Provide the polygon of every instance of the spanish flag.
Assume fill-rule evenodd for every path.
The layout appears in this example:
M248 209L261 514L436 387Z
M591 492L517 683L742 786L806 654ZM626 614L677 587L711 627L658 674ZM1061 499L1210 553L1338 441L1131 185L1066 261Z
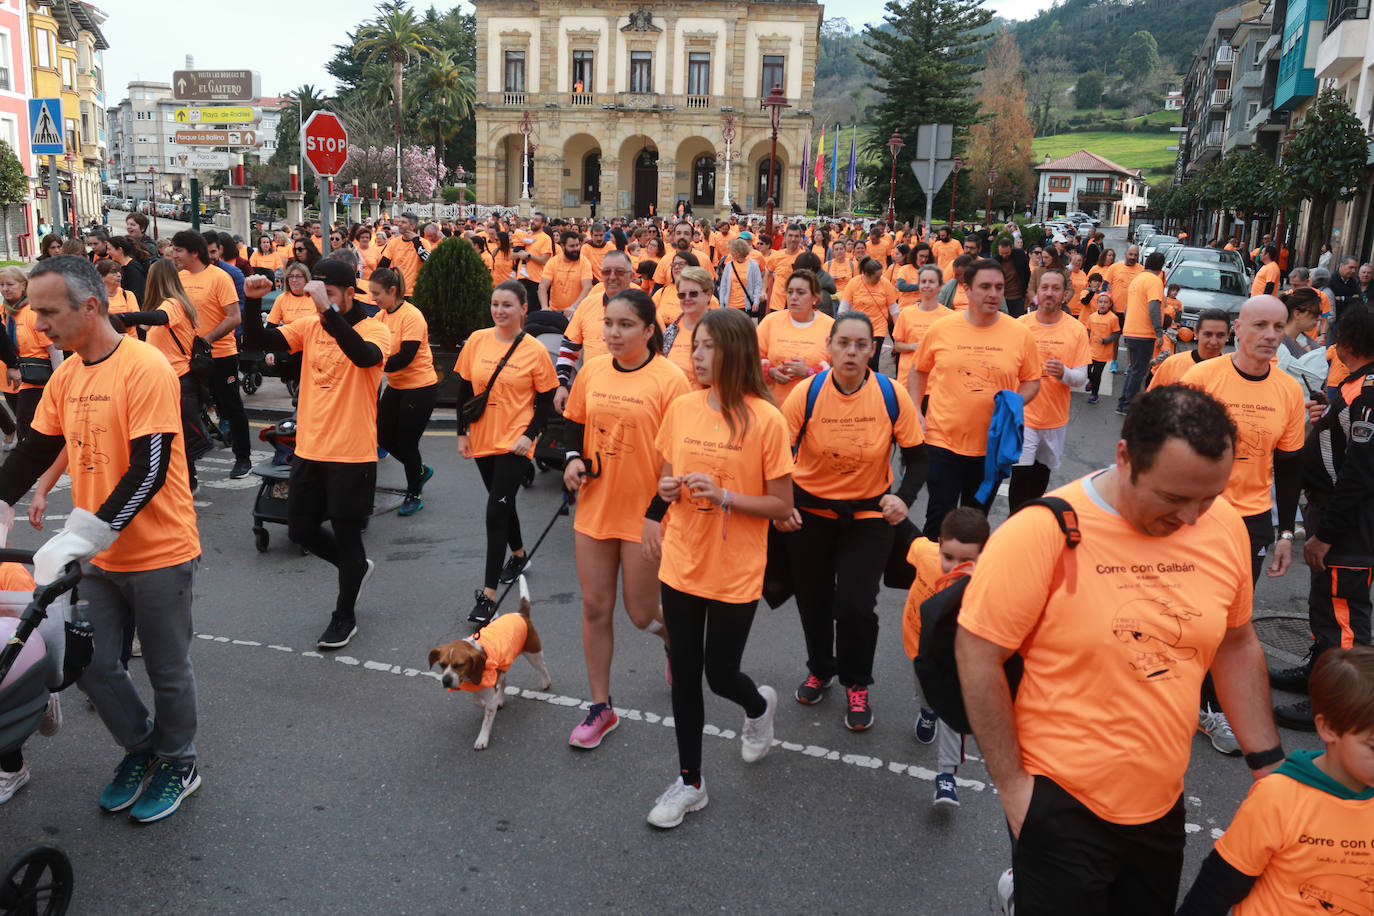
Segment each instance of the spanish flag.
M823 127L818 146L818 150L815 162L814 177L815 185L818 195L822 188L824 169L824 139L825 133Z

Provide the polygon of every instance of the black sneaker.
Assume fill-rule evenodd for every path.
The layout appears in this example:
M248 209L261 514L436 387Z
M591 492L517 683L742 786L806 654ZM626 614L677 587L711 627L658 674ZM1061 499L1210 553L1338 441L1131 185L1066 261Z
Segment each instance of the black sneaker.
M1291 704L1274 707L1274 715L1276 724L1282 727L1298 731L1309 732L1315 732L1315 727L1311 702L1305 699Z
M1312 667L1315 661L1317 651L1315 643L1303 661L1298 665L1282 669L1269 669L1268 674L1271 687L1293 693L1304 694L1308 693L1308 683Z
M229 475L229 479L239 479L247 476L250 472L252 467L251 460L246 457L237 459Z
M845 725L850 731L861 731L869 729L873 723L873 714L869 700L869 692L867 686L857 686L855 687L846 687L848 706L844 719Z
M471 622L485 625L491 621L496 614L497 609L493 599L487 596L480 588L475 594L476 604L467 619Z
M530 566L528 555L518 556L512 554L507 561L499 576L499 584L511 584Z
M807 679L795 690L795 697L798 702L807 705L815 705L823 699L826 690L833 682L833 677L823 680L812 674L808 674Z
M357 633L356 618L343 619L333 616L329 624L317 641L317 648L324 650L333 650L345 647Z

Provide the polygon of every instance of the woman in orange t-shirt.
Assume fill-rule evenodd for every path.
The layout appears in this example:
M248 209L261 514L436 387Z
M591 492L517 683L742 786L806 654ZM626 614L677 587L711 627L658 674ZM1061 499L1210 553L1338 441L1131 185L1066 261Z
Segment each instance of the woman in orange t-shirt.
M564 410L565 438L570 455L564 470L564 486L579 497L574 524L577 568L583 608L582 631L592 706L568 739L572 746L592 750L619 723L609 693L614 640L613 623L619 574L626 611L635 626L667 640L658 599L658 564L647 557L640 546L646 509L656 489L659 468L654 441L669 404L688 390L683 372L663 357L663 334L657 323L652 302L642 290L630 289L614 295L605 306L604 332L608 354L590 360L576 376Z
M898 291L882 277L883 267L875 258L865 258L860 261L860 274L845 287L837 316L851 310L860 311L869 317L875 332L875 347L869 361L871 370L877 371L884 338L888 335L890 321L894 321L898 315Z
M653 293L652 300L655 304L658 320L663 327L677 317L682 308L676 284L683 270L689 267L700 268L700 260L694 253L675 251L670 266L671 282ZM710 276L708 272L708 290L710 287Z
M695 379L692 360L692 340L695 329L703 316L710 310L718 308L719 304L710 291L712 287L710 276L702 267L686 267L678 273L675 290L681 310L670 320L664 320L664 312L660 309L658 316L664 331L663 354L681 370L692 388L702 387Z
M97 262L96 266L106 288L108 303L108 315L115 315L140 311L139 303L134 294L121 288L122 271L120 263L110 258ZM121 323L124 328L123 333L128 336L137 337L138 326L133 324L125 326Z
M47 362L53 372L62 364L63 355L36 326L36 317L26 298L27 279L21 268L5 268L5 302L6 332L14 344L20 360L42 369L41 362ZM16 443L21 443L27 435L46 384L22 381L20 368L16 366L9 369L5 375L11 386L6 389L6 398L16 416ZM7 273L12 269L24 279L18 284L10 280L13 274Z
M694 333L693 364L698 383L710 387L680 397L669 406L654 443L662 461L657 497L649 509L641 543L648 557L660 560L661 601L669 638L673 711L681 775L660 795L647 820L664 829L679 825L687 813L704 807L709 799L701 775L702 733L704 724L703 671L712 691L745 708L741 753L746 763L758 760L770 750L777 696L772 687L758 687L739 668L763 584L768 521L791 517L791 458L785 423L764 385L754 323L737 309L717 309L704 316Z
M378 446L404 465L407 483L406 493L396 514L403 517L411 516L424 507L420 497L424 485L433 475L433 467L423 464L419 445L437 399L438 381L433 365L426 319L417 307L406 301L404 275L398 270L384 268L373 272L369 280L371 299L380 309L377 316L391 333L391 347L384 365L387 383L378 401L377 418Z
M486 231L486 249L491 258L491 271L493 287L513 277L513 262L511 257L510 238L508 233L489 227Z
M468 620L484 625L496 615L495 592L497 585L513 582L525 569L526 559L516 508L516 496L522 482L532 471L533 444L553 412L553 395L560 385L547 349L523 330L528 295L519 280L504 281L492 291L490 310L495 327L474 332L461 349L455 370L460 377L457 405L459 454L474 459L489 494L486 509L486 560L483 587L475 593L476 604ZM464 404L481 393L489 393L482 417L470 422L464 419ZM510 560L502 564L507 545L511 550ZM509 353L509 359L497 374L497 367Z
M376 304L372 297L368 280L375 269L380 257L381 248L372 244L372 230L366 226L356 225L353 230L350 239L358 257L359 265L359 290L355 298L360 301L370 304Z
M821 283L814 272L800 267L788 278L785 294L786 309L769 313L758 325L758 335L765 380L776 403L782 404L789 392L801 381L829 367L826 342L834 319L817 309L821 296Z
M845 244L838 242L831 247L830 259L824 265L825 271L830 274L836 285L837 289L843 290L858 272L857 262L847 253Z
M943 272L936 264L928 263L916 269L917 302L902 308L892 332L892 348L897 360L897 380L900 386L907 386L910 369L920 342L931 325L937 320L953 313L952 309L943 306L939 301L938 296L942 286Z

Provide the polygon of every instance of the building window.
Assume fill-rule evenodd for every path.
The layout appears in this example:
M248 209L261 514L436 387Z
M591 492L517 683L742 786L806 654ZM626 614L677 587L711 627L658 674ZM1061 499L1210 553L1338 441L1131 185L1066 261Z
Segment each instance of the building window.
M1092 194L1100 194L1107 193L1110 189L1110 180L1103 178L1089 178L1086 182L1086 192Z
M760 91L760 96L767 96L775 86L784 87L784 72L785 58L781 55L764 55L762 59L762 75Z
M710 96L710 72L711 54L703 52L690 52L688 56L687 94L693 96Z
M92 134L92 127L90 121L90 108L88 102L83 101L81 104L81 128L83 137L90 137Z
M525 93L525 51L505 51L505 60L504 91L508 93Z
M652 53L645 51L632 51L630 57L629 91L635 93L653 93Z
M66 143L68 150L74 150L78 148L79 144L79 138L77 132L77 124L74 118L64 118L65 125Z
M1251 101L1247 103L1246 112L1246 121L1248 122L1256 117L1259 112L1260 104L1258 101Z
M74 82L75 78L73 62L68 58L61 58L59 62L60 63L62 87L65 89L70 89L74 88Z
M35 49L37 66L45 68L51 68L51 33L46 30L38 29L35 33Z
M715 200L716 160L714 155L706 154L697 158L693 165L693 205L714 206Z
M1071 181L1069 177L1065 176L1050 176L1048 184L1049 190L1054 191L1068 191L1071 185Z
M572 80L574 92L594 92L594 52L585 51L574 51L572 57Z

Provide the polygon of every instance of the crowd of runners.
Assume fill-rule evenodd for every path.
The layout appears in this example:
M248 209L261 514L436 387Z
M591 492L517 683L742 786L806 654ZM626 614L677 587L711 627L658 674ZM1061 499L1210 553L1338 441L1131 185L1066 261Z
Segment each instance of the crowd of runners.
M1278 247L1257 248L1255 285L1238 314L1206 310L1185 324L1161 255L1109 249L1102 235L1027 247L1018 226L934 230L839 220L762 227L757 219L422 221L406 213L371 224L254 232L251 239L185 230L154 246L137 214L121 236L58 241L32 270L0 270L8 324L6 448L0 491L6 510L37 485L33 523L60 474L71 474L75 510L34 561L40 586L72 559L88 563L82 591L95 632L95 657L78 682L126 753L99 804L146 822L169 816L198 785L190 591L200 547L191 495L198 487L195 460L210 448L204 405L226 426L237 478L251 470L237 349L260 349L298 374L297 441L289 482L289 538L337 569L337 600L317 648L339 650L358 634L358 596L377 568L364 543L382 454L405 466L404 516L418 512L432 471L419 452L444 370L457 373L457 447L486 485L485 564L470 612L476 642L497 613L497 588L517 581L530 561L516 504L537 450L556 439L566 500L575 504L573 535L590 703L568 737L572 747L594 750L619 723L612 699L615 604L664 645L678 750L677 774L647 815L652 826L671 829L709 802L702 766L704 687L742 707L741 758L752 764L770 753L780 692L740 670L758 602L795 600L804 647L791 699L818 705L839 681L845 727L872 729L878 595L885 584L908 590L900 637L913 660L958 672L961 704L917 686L912 710L916 740L939 745L934 805L959 805L955 776L969 732L977 740L1008 820L1013 862L998 884L1004 907L1026 913L1172 913L1178 897L1184 843L1182 790L1192 734L1201 729L1219 753L1243 758L1258 782L1182 904L1187 913L1299 912L1306 905L1374 912L1374 865L1367 846L1374 806L1374 650L1369 649L1374 526L1374 313L1345 262L1325 289L1301 266L1282 276ZM435 367L424 314L405 298L439 244L468 245L491 273L490 327L471 334L453 367ZM1297 559L1308 567L1312 650L1297 668L1269 671L1250 619L1259 580L1287 575ZM1093 408L1110 376L1123 431L1102 472L1057 481L1073 411ZM1327 751L1285 753L1275 723L1318 734ZM155 696L150 713L126 672L136 636ZM0 803L29 779L19 752L0 757ZM1324 379L1302 384L1279 363L1320 349ZM959 616L948 646L923 629L943 609ZM1003 491L1012 516L992 531L987 512ZM1274 709L1269 683L1311 698ZM46 731L61 721L54 692Z

